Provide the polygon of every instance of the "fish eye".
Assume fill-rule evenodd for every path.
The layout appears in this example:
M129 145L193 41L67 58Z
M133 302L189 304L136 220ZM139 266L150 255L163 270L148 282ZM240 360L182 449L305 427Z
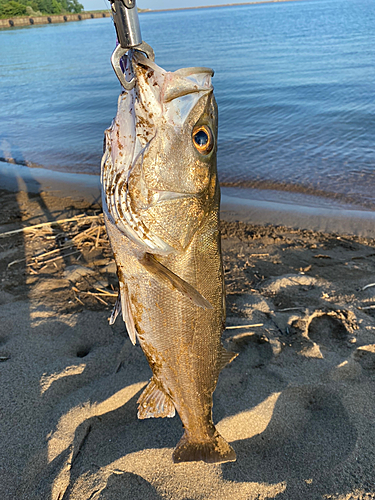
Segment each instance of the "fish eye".
M194 129L192 135L193 143L196 149L202 154L207 154L212 151L214 145L213 136L211 131L207 125L203 125Z

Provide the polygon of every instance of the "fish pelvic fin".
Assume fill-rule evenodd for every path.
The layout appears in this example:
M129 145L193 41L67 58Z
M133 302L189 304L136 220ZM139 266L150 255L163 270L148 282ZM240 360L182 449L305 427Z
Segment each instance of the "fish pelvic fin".
M174 463L197 461L203 461L207 463L220 463L236 461L236 454L234 450L220 434L217 430L214 435L209 441L199 442L190 440L186 432L184 434L175 449L172 456Z
M191 300L195 305L204 309L213 309L213 308L209 301L202 296L196 289L158 261L156 259L152 254L146 253L142 260L139 262L157 279L167 283Z
M171 418L175 416L175 407L170 397L161 389L159 385L155 383L154 376L151 380L137 401L138 405L138 411L137 415L139 419L154 418L162 418L166 417Z

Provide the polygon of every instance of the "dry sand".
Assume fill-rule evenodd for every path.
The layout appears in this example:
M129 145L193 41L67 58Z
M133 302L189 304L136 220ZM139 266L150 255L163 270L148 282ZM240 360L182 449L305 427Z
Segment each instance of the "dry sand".
M238 462L220 465L196 463L174 465L170 456L182 433L180 418L137 421L136 400L152 373L139 347L132 347L120 319L111 328L107 321L118 283L109 247L98 217L78 223L74 222L0 238L0 444L0 499L5 500L121 500L168 499L172 500L269 499L288 500L323 499L375 499L375 287L363 288L375 282L375 240L228 221L222 223L224 263L226 272L228 325L262 325L224 331L224 345L240 354L222 373L214 397L214 421L237 452ZM12 192L0 192L0 233L49 220L70 218L80 213L98 214L98 207L42 193ZM78 230L86 236L71 242ZM34 256L56 250L37 261Z

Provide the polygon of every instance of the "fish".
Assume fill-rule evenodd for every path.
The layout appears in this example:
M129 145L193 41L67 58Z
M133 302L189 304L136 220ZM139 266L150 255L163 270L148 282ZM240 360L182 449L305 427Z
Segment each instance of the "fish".
M152 370L152 378L138 400L138 419L173 417L177 410L184 428L184 433L172 455L174 463L194 461L213 463L236 461L235 451L219 433L212 420L212 398L221 370L237 356L223 347L221 338L225 325L225 295L219 224L220 192L216 166L218 114L211 80L214 72L204 67L185 68L172 72L166 71L140 52L130 51L125 61L125 74L134 75L137 83L132 90L122 92L119 97L117 115L105 133L105 148L101 169L102 201L106 228L116 263L119 282L119 295L110 319L111 325L121 313L132 343L138 341Z

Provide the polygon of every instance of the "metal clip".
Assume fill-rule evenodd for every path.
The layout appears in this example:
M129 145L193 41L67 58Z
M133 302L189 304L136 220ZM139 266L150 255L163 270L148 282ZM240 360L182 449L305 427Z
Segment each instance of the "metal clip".
M122 48L132 48L142 43L142 39L141 34L137 8L135 0L111 0L111 7L118 40L119 43Z
M113 18L119 44L113 53L111 59L112 66L122 86L127 90L131 90L135 85L135 77L128 82L126 79L121 67L121 58L131 49L139 50L145 53L150 59L154 60L154 53L152 48L142 40L138 15L138 11L136 5L136 0L110 0L113 14Z
M127 48L123 48L119 44L114 51L111 57L111 63L114 70L122 86L127 90L131 90L134 88L136 81L134 77L128 82L125 77L125 76L121 67L121 58L131 49ZM142 44L136 46L134 49L143 52L151 61L155 61L155 55L152 47L145 42L140 43Z

